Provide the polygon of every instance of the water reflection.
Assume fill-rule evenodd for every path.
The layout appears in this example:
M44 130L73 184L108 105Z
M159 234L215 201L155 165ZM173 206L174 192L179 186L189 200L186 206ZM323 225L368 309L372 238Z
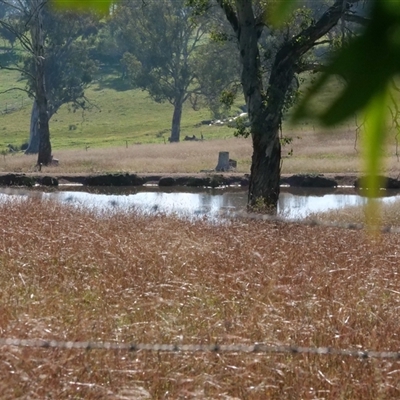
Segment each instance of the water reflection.
M183 188L171 189L167 191L161 191L157 188L124 189L118 188L103 188L94 192L80 190L59 190L50 192L28 189L0 188L0 201L11 198L19 199L28 197L34 197L44 199L53 199L57 201L101 210L116 209L130 209L134 207L142 212L152 214L160 212L171 214L200 217L205 216L214 218L223 214L246 210L247 192L236 189L220 189L201 191ZM352 191L337 190L333 194L331 190L321 189L283 188L278 202L278 215L287 219L302 219L311 214L340 209L349 206L363 205L367 202L365 198ZM386 202L392 202L400 200L399 192L385 191L379 201Z

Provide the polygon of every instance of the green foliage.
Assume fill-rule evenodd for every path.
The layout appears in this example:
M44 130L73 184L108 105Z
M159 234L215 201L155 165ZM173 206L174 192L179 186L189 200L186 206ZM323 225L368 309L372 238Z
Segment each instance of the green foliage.
M104 14L108 14L110 8L115 1L113 0L50 0L50 3L59 9L64 10L79 10L84 11L95 10L99 12Z
M236 124L236 128L234 132L234 136L237 137L242 137L246 138L250 136L251 132L249 128L248 118L239 117L235 119Z
M287 20L290 15L294 10L296 6L297 0L275 0L269 3L269 9L267 15L273 25L278 26L287 21Z
M72 103L73 108L85 107L84 91L92 80L97 70L97 65L90 57L89 48L98 29L99 20L97 16L90 12L62 11L55 11L45 5L42 9L43 24L42 29L45 44L44 49L44 69L49 118L55 113L63 103ZM36 79L35 75L36 67L36 60L34 54L29 50L32 43L29 43L29 21L32 11L28 9L25 14L21 13L13 15L8 19L3 20L5 29L16 34L20 39L18 52L14 49L13 53L19 55L7 64L12 67L20 68L23 77L26 81L26 90L33 97L36 90Z
M117 42L124 54L122 61L132 84L136 87L146 90L155 101L159 102L166 101L175 104L186 100L195 80L195 75L193 67L193 59L197 50L202 43L206 19L198 24L193 19L189 10L184 7L184 1L161 0L157 1L151 0L144 7L138 2L133 2L121 4L112 17L112 24L118 26Z
M385 91L392 77L400 71L400 64L398 55L400 51L400 39L397 43L397 32L400 32L400 18L394 13L390 13L384 5L388 0L377 1L371 15L373 16L364 33L352 41L340 51L326 70L312 87L298 107L295 115L296 119L312 115L316 116L307 107L311 98L322 89L331 75L340 75L346 80L346 86L343 91L326 110L317 116L323 124L330 126L338 123L366 107L379 92Z
M364 158L366 165L367 181L366 183L370 193L366 193L371 197L376 197L381 186L380 177L378 173L381 169L382 151L382 146L386 138L387 129L386 124L386 118L388 110L388 90L382 92L378 92L369 102L365 110L365 125L363 143Z
M234 102L236 98L236 92L232 90L223 90L221 93L220 98L220 102L230 109L234 103Z
M400 2L388 0L374 0L371 12L371 18L362 34L354 39L340 50L329 65L302 100L294 114L294 122L306 117L316 118L323 124L329 126L340 123L356 113L363 112L366 120L364 135L364 155L367 174L369 178L368 185L370 189L368 193L372 196L376 195L379 183L377 178L381 164L381 149L384 143L386 135L386 122L389 115L388 98L388 93L394 77L400 73ZM329 78L334 75L338 75L345 79L345 88L324 111L317 113L310 106L312 99L327 85Z
M235 54L234 43L227 41L215 41L212 39L206 42L206 45L201 47L198 52L194 61L194 65L199 86L197 98L201 105L207 107L211 110L213 117L217 119L227 117L231 108L233 105L240 90L239 77L239 61L231 54Z

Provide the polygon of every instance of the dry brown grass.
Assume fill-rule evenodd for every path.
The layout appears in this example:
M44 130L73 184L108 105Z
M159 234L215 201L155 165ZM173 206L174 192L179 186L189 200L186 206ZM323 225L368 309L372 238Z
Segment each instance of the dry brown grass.
M183 142L176 144L153 144L131 145L127 148L123 147L80 150L60 150L54 149L54 156L60 160L60 165L56 167L43 168L46 172L63 173L89 173L111 171L170 173L175 172L198 172L205 169L214 169L217 163L219 151L230 151L230 157L238 161L238 172L248 173L250 168L252 148L250 139L236 138L221 140L213 140L201 142ZM284 147L282 151L284 157L282 173L331 173L360 172L360 161L358 151L354 149L355 139L354 129L349 128L328 132L324 132L317 130L306 130L286 133L296 138L292 145ZM20 154L0 159L0 171L6 172L11 171L27 172L35 170L36 156L27 156ZM395 149L392 145L388 150L388 155L386 159L387 170L392 175L399 175L399 164L395 155ZM293 156L287 158L286 154L293 148Z
M376 202L373 203L372 209L367 206L355 206L347 207L333 211L323 212L311 215L306 219L310 220L317 220L327 222L350 224L348 223L361 224L367 224L371 222L375 225L383 227L393 227L400 228L400 202L396 195L396 199L393 198L391 202L379 204Z
M5 337L159 343L266 343L398 351L400 347L400 327L398 322L400 275L400 235L388 234L373 238L356 231L260 221L240 220L216 226L203 221L194 223L164 216L145 217L129 211L103 215L55 203L31 199L0 204L0 336ZM399 363L394 361L364 360L334 356L296 355L127 353L122 351L33 349L3 346L0 367L0 399L166 399L391 399L400 397Z
M152 144L132 145L128 147L91 149L85 150L70 150L54 151L55 157L60 160L60 165L56 167L50 167L44 168L47 172L88 173L111 171L170 173L177 172L198 172L203 169L214 169L217 164L219 151L230 151L230 157L238 160L238 172L248 172L250 164L251 144L249 140L232 138L233 139L198 142L185 142L170 144ZM0 162L0 171L34 171L37 157L20 154L13 156L8 156L5 161Z

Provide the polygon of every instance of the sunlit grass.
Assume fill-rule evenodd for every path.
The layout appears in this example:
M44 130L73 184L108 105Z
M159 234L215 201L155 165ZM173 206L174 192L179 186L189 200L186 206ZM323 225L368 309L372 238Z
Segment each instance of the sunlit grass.
M192 173L216 168L219 151L228 151L231 158L238 161L237 173L249 173L252 150L251 139L237 138L217 139L209 140L205 135L205 140L196 142L183 142L176 144L165 143L153 144L133 144L129 142L122 143L117 147L110 144L110 148L85 146L75 149L58 149L53 146L53 154L60 162L58 167L44 167L43 172L56 174L69 173L86 173L122 171L127 172L155 172L159 173L188 172ZM292 144L283 148L283 153L282 174L307 173L361 174L359 150L354 148L354 132L350 129L345 129L324 133L314 130L293 131L291 135L295 138ZM20 172L33 172L36 168L37 156L28 156L20 154L0 156L0 171L5 172L15 171ZM393 144L388 149L385 159L386 167L384 173L393 177L398 177L399 162L395 154L395 148ZM286 155L293 148L293 156ZM82 142L87 139L82 138Z
M400 235L388 234L373 238L359 231L249 220L233 220L226 224L212 225L204 221L191 222L164 216L145 217L132 211L104 214L55 203L31 199L1 203L0 208L0 332L3 337L157 343L263 343L397 351L400 346L397 312L400 302L398 275ZM399 397L398 366L396 361L363 360L333 356L292 355L216 354L199 353L171 354L138 352L61 350L4 347L0 367L1 397L5 399L24 398L147 399L176 398L316 399L370 399Z
M78 110L74 112L69 105L63 105L50 121L51 142L55 151L62 149L82 149L88 146L93 148L102 147L113 147L143 143L164 143L168 139L171 127L173 108L168 102L162 103L157 103L152 100L147 93L139 90L113 90L100 79L84 92L88 100L88 111ZM30 115L32 103L24 92L16 91L5 94L1 92L14 86L25 87L25 83L19 80L19 73L12 71L1 71L2 75L0 81L0 112L7 104L17 106L18 110L0 115L1 126L0 131L0 150L10 144L18 147L29 140ZM203 135L207 139L233 137L233 130L225 126L215 126L201 125L201 121L211 119L210 111L204 108L199 111L194 111L189 104L185 104L182 118L181 131L182 138L195 135L199 138ZM240 111L235 106L231 111L234 116Z

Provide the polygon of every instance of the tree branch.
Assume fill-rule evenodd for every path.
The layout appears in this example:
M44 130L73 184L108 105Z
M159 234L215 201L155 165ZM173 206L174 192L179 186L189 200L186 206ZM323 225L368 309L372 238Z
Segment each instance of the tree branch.
M227 19L236 34L239 30L239 24L237 16L232 5L228 2L224 0L216 0L217 2L224 12Z
M347 13L342 17L345 21L352 22L365 26L370 22L370 19L354 14Z
M347 14L347 6L345 5L355 3L362 0L336 0L334 4L322 15L320 19L291 39L284 48L286 47L286 51L293 57L299 57L304 54L314 46L318 39L319 39L329 32L338 22L343 16Z
M315 46L327 44L331 44L333 42L330 40L321 40L323 41L315 42L314 45Z
M316 72L320 72L326 69L326 66L322 64L318 63L312 63L314 62L307 63L303 63L301 62L295 65L295 72L299 74L307 71L311 71L315 73Z
M14 88L7 89L3 91L0 91L0 94L4 94L15 90L22 91L26 93L30 96L31 96L35 97L34 96L32 92L26 89L22 88L12 87Z
M15 67L6 67L2 65L0 65L0 69L8 70L13 71L17 71L26 75L34 79L34 76L27 71L21 68Z

